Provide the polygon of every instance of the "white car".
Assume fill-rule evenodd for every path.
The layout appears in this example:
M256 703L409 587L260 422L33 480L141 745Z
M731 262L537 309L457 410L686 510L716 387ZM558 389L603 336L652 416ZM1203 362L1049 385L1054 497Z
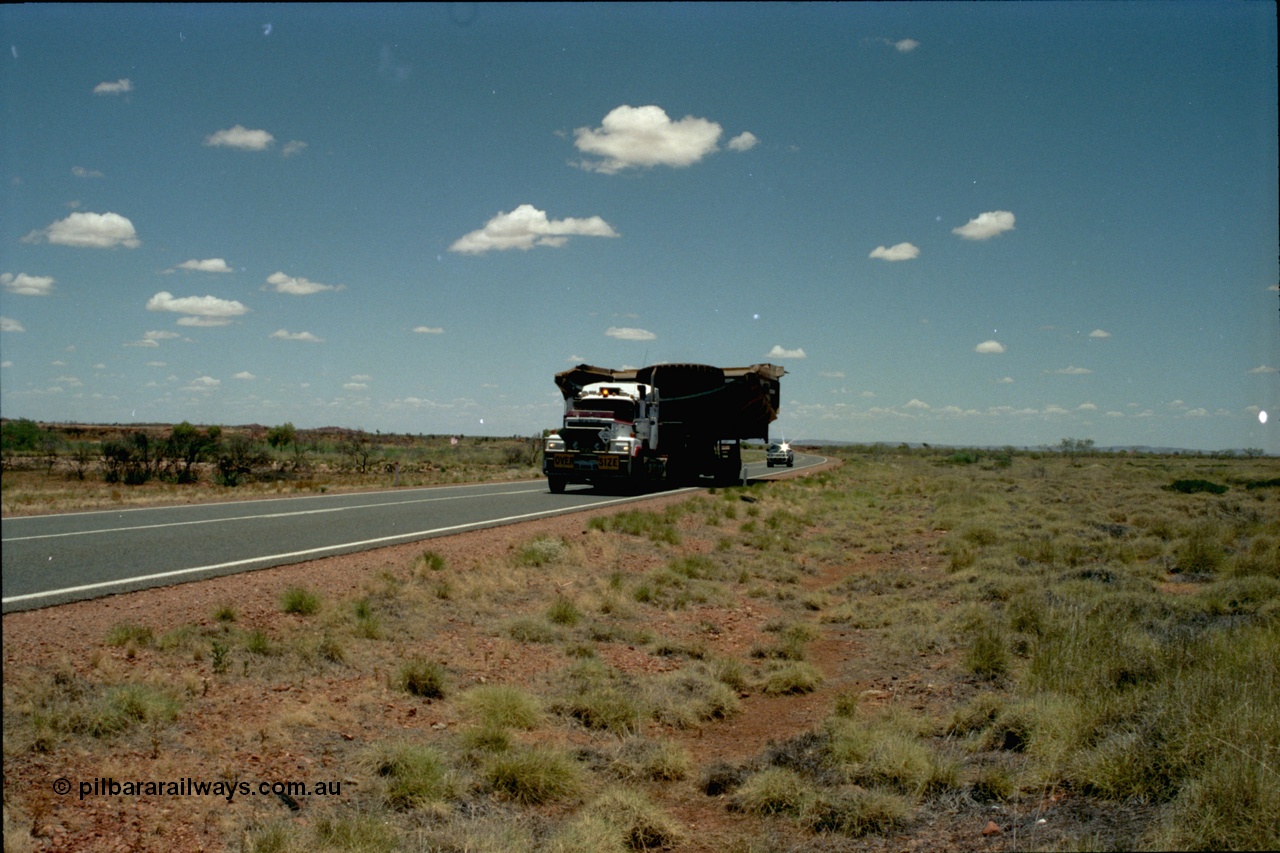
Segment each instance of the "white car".
M794 462L794 454L788 443L784 442L780 443L772 443L767 447L766 458L767 467L784 464L788 467L792 467Z

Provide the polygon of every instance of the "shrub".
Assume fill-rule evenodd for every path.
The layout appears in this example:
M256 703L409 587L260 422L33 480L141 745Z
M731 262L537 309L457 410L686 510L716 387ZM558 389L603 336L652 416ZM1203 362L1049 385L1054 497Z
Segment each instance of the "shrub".
M551 623L568 627L578 624L581 620L583 614L573 600L563 595L558 595L547 610L547 618Z
M414 566L415 570L423 570L433 572L440 572L446 567L446 561L444 557L436 552L429 550L424 552L415 559Z
M96 737L105 737L123 732L140 723L167 722L176 719L180 707L179 702L165 692L143 684L125 684L110 688L96 696L57 711L46 717L46 723L56 730L86 734Z
M423 745L404 742L375 745L365 759L372 772L385 780L384 799L387 805L395 809L411 809L446 801L455 795L455 785L445 761L436 749Z
M263 629L255 629L248 634L245 639L245 647L251 653L265 656L273 653L274 649L272 645L268 634Z
M747 778L738 789L730 803L731 808L748 814L759 815L783 814L798 815L807 809L816 799L816 790L794 770L780 767L769 767Z
M740 703L736 692L704 670L680 670L659 676L649 685L648 698L653 717L660 722L680 728L689 728L708 721L727 718L738 712Z
M983 678L996 678L1005 674L1008 669L1008 656L1007 643L1003 628L995 619L987 618L974 628L971 643L966 653L965 662L967 670Z
M807 809L803 817L808 828L815 832L833 832L856 838L875 833L885 833L904 825L910 817L912 809L908 800L899 795L875 789L850 788L822 792Z
M345 658L345 652L340 642L335 638L330 635L325 634L318 643L317 650L320 656L325 660L332 663L342 663Z
M772 666L765 675L762 687L764 694L771 696L778 696L814 692L821 684L823 679L819 671L809 663L792 661Z
M577 795L583 787L583 773L580 767L563 752L543 747L533 747L513 750L490 757L482 772L483 783L490 791L524 805L538 805Z
M520 565L532 567L541 567L562 561L568 555L568 547L561 539L552 537L538 537L523 545L517 552L516 559Z
M320 599L316 594L302 587L291 587L282 594L281 601L281 609L287 613L299 615L312 615L320 609Z
M590 803L585 810L586 816L606 822L615 831L626 848L633 850L665 849L678 845L686 840L684 832L678 821L663 811L643 792L615 788L607 791Z
M1228 486L1201 479L1180 479L1172 482L1169 488L1174 491L1186 494L1199 493L1223 494L1228 490Z
M539 699L517 686L505 685L482 685L470 689L459 696L459 702L466 711L483 726L525 729L535 729L542 721L543 713Z
M109 645L118 647L130 644L143 647L151 645L154 639L153 632L151 628L133 623L118 623L109 630L106 640Z
M648 739L642 736L625 738L619 745L615 754L609 765L610 771L624 780L673 781L685 778L693 767L688 754L680 745L669 741Z
M398 688L415 696L430 699L443 699L446 694L447 675L443 666L438 663L415 657L401 665L397 672L396 683Z
M645 712L635 694L618 686L605 684L587 687L579 692L557 701L553 707L557 711L577 720L588 729L608 731L620 735L630 734L637 731Z
M561 640L561 633L544 619L533 617L518 617L507 624L507 632L510 637L518 642L533 643L552 643Z

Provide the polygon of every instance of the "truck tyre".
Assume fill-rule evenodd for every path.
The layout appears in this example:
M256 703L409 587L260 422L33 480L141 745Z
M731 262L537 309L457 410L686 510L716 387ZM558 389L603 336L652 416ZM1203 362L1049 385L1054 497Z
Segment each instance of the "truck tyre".
M547 478L550 492L554 494L561 494L565 492L567 483L565 478L552 476Z

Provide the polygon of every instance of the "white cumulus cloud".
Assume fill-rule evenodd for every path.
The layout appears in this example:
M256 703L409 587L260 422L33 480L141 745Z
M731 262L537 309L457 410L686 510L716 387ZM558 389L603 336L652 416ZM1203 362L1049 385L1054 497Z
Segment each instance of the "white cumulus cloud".
M443 334L444 330L443 327L434 327L422 325L416 327L412 330L414 333L425 334Z
M1091 369L1081 367L1069 366L1068 367L1056 370L1055 373L1059 375L1087 375L1093 372Z
M1249 370L1249 374L1268 374L1280 372L1280 368L1272 367L1264 364Z
M717 149L717 142L722 132L720 124L690 115L673 122L661 107L654 105L635 107L622 105L609 112L595 130L583 126L574 130L575 146L582 152L603 159L582 162L583 168L601 173L612 174L627 168L662 165L676 167L690 166Z
M995 340L988 340L978 344L975 348L975 352L983 354L1001 354L1006 352L1006 346Z
M24 332L26 331L20 322L12 318L0 316L0 332Z
M183 262L177 266L177 269L216 273L229 273L234 272L223 258L211 258L202 260L192 259Z
M285 144L282 150L282 156L289 157L298 154L305 150L308 145L306 142L298 140L292 140Z
M154 295L146 304L147 310L171 312L186 315L177 321L179 325L190 326L219 326L229 324L233 318L248 313L249 309L238 301L223 299L209 295L199 296L175 297L167 291L161 291Z
M481 254L490 250L529 249L535 246L560 247L572 236L619 237L617 233L599 216L550 220L545 212L527 204L522 204L510 212L501 212L489 220L484 227L466 234L451 245L449 251L467 254Z
M757 145L759 141L757 137L750 132L744 132L730 139L727 143L728 148L735 151L742 152L749 150Z
M103 82L98 84L93 90L94 94L103 95L118 95L130 92L133 88L132 82L127 78L122 78L113 82Z
M900 52L908 52L912 51L920 46L920 42L914 39L906 38L897 41L893 43L894 47Z
M774 345L766 355L767 358L790 359L803 359L807 357L805 351L801 348L787 349L779 345Z
M323 339L311 333L306 331L295 333L291 333L282 328L271 334L270 337L274 339L316 343L320 343Z
M266 281L267 289L275 292L292 295L309 295L325 291L335 291L343 289L343 285L329 285L311 281L303 277L294 277L278 271L269 276Z
M1111 337L1111 334L1101 329L1095 329L1089 333L1088 337L1095 339L1106 339Z
M1015 228L1015 215L1008 211L993 211L982 213L964 225L953 229L953 233L970 240L984 240L989 239Z
M52 244L91 248L115 248L119 246L135 248L142 244L132 223L128 218L116 213L73 212L65 219L56 221L44 229L31 232L22 239L30 243L45 240Z
M233 378L240 380L249 381L256 379L255 375L248 371L242 371L234 374Z
M255 129L248 129L238 124L230 128L217 131L206 138L204 144L213 147L228 147L242 150L257 151L266 150L274 141L274 136L265 130Z
M920 253L920 249L909 242L902 242L891 247L879 246L870 253L868 257L892 261L903 261L917 258Z
M40 296L46 296L51 293L55 282L54 278L47 276L32 276L25 273L19 273L15 275L10 273L2 273L0 277L0 283L6 291L17 295Z
M653 340L657 338L656 334L644 329L623 327L610 327L605 331L605 335L619 340L636 341L646 341Z

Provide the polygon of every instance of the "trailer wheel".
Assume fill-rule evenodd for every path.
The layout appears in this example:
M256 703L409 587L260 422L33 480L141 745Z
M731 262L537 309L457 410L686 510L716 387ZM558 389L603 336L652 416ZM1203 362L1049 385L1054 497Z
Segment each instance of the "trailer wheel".
M562 477L548 477L548 483L550 492L554 494L561 494L565 492L567 483L566 479Z

